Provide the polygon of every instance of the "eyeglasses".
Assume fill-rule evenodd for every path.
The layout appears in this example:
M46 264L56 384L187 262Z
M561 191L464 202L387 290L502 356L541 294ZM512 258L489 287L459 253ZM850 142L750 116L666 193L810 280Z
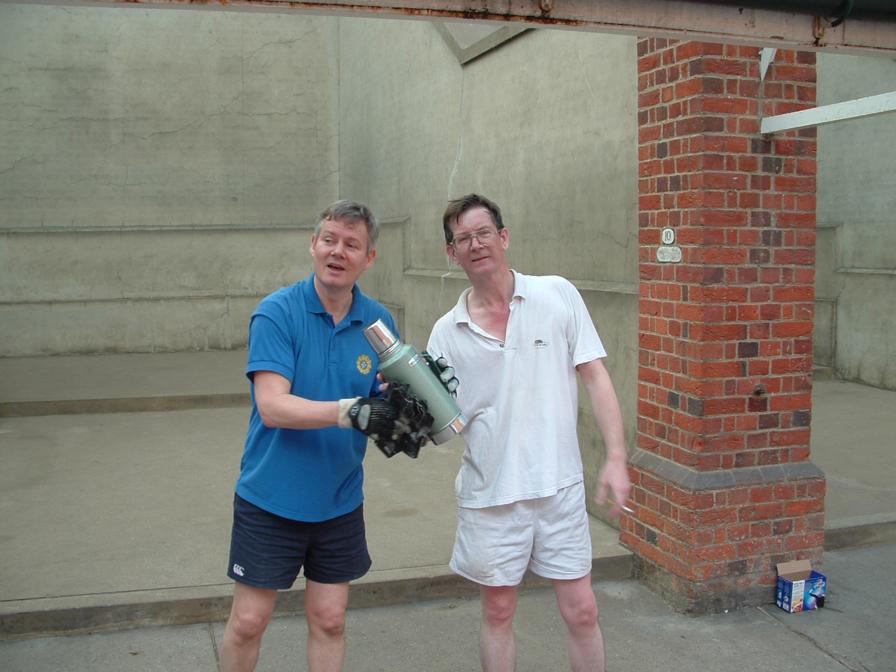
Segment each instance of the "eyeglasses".
M495 229L486 228L466 234L460 235L454 238L451 244L457 249L470 249L474 239L478 241L480 245L488 245L499 232Z

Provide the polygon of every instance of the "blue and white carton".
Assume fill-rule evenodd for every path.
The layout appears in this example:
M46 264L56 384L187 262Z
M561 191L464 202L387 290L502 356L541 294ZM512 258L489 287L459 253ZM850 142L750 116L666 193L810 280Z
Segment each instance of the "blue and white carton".
M776 602L777 606L790 613L812 610L824 606L827 586L827 579L825 575L813 569L809 560L798 560L777 564L777 573Z

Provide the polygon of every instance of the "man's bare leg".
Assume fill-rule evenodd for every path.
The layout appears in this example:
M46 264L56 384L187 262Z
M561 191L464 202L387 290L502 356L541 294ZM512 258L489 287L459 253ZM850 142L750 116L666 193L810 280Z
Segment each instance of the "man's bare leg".
M236 582L231 613L225 628L221 652L221 672L251 672L256 668L262 637L273 613L277 597L277 590L257 588Z
M480 655L483 672L513 672L516 668L516 643L512 627L514 615L517 607L517 586L497 587L481 586L480 591L482 615L480 634Z
M605 666L603 640L599 626L597 606L590 575L574 580L557 580L553 581L559 609L568 629L568 651L573 672L604 672Z
M341 672L345 657L345 615L348 603L349 583L327 584L306 580L305 597L305 607L308 630L308 638L307 655L309 672Z

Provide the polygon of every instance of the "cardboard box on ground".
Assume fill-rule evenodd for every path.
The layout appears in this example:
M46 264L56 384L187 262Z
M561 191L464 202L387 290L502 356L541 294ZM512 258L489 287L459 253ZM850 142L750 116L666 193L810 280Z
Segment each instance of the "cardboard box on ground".
M812 610L824 606L827 586L827 579L825 575L813 569L809 560L798 560L777 564L777 570L778 576L777 580L776 601L777 606L790 613Z

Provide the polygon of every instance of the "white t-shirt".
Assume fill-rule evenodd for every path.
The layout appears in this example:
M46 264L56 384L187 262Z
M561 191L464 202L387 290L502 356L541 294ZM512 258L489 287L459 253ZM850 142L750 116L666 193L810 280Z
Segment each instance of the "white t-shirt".
M472 321L466 305L469 288L462 293L455 307L435 323L426 349L432 356L443 356L455 369L459 384L456 400L469 421L463 432L467 445L454 487L461 507L479 508L552 495L560 489L583 480L583 471L577 436L578 391L575 366L607 355L580 294L568 280L557 276L529 276L514 272L515 285L504 342L482 330Z

